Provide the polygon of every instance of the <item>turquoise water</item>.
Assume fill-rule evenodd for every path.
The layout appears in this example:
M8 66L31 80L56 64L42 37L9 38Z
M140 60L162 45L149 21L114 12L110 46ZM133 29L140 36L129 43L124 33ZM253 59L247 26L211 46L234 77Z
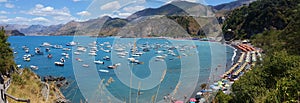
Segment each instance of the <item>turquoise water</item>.
M222 74L231 62L234 50L229 47L219 43L202 41L178 40L154 39L143 39L123 38L119 39L111 38L102 38L63 36L11 36L8 40L16 53L15 58L16 63L22 65L22 67L28 67L31 65L35 65L39 67L39 70L32 70L42 77L48 75L59 76L63 76L67 78L70 84L67 86L62 88L61 90L65 96L73 102L77 102L86 100L90 102L97 102L114 101L111 99L118 99L121 101L131 102L142 101L152 101L155 94L158 94L156 101L162 100L164 95L172 94L176 89L176 94L173 95L179 99L186 95L191 95L192 91L198 88L201 83L217 80L220 74ZM134 41L136 41L137 50L142 51L141 47L145 45L149 46L150 51L145 53L139 57L135 57L144 64L133 64L128 62L127 59L130 54L130 48L134 45ZM23 55L27 54L22 48L25 44L30 50L29 54L34 54L34 48L38 47L42 49L45 55L34 55L29 63L23 60ZM51 52L46 52L44 47L39 47L43 42L47 42L53 45L61 45L65 48L67 47L73 49L70 51L62 51L62 49L58 49L50 48ZM66 46L65 44L72 41L75 41L81 43L78 44L87 48L87 52L84 52L80 55L74 55L73 52L76 51L76 46ZM124 47L129 54L123 58L116 56L116 52L114 50L116 46ZM54 62L59 61L63 52L70 54L64 66L55 66ZM90 48L89 44L97 40L97 56L89 56L88 53L91 48ZM168 55L168 48L173 47L184 48L184 51L176 49L172 50L177 56ZM121 66L116 69L109 69L106 67L116 63L121 63ZM155 56L164 55L165 57L164 61L155 61ZM95 60L100 60L106 62L102 65L96 65L92 62ZM106 46L111 44L112 48L110 53L107 53L99 49L102 48L108 50L110 49ZM105 85L109 78L113 78L114 82L109 85ZM111 60L109 62L101 59L105 56L110 56ZM54 56L51 59L47 58L47 54L51 53ZM97 72L101 69L110 71L107 73ZM160 84L159 83L165 70L166 74ZM122 75L127 73L128 71L132 71L132 75ZM83 60L83 62L79 62L74 59L79 58ZM82 64L86 64L90 67L82 67ZM104 46L99 46L99 44L104 44ZM163 53L157 53L157 51L161 51ZM176 88L177 84L181 87ZM140 95L138 95L138 91L140 91ZM101 84L101 79L104 82ZM130 82L131 85L126 85ZM106 44L103 42L110 42Z

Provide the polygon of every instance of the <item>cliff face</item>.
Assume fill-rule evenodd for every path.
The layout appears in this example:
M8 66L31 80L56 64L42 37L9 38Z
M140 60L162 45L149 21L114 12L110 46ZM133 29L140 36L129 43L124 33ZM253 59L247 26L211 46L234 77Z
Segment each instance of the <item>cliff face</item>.
M5 35L10 36L24 36L26 35L22 33L17 30L5 30Z

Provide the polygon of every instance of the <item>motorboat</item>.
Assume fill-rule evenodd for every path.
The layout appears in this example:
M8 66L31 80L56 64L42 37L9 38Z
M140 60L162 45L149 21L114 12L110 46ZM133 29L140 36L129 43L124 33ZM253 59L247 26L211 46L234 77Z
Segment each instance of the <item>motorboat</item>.
M77 47L77 51L82 52L86 52L86 48L84 47Z
M50 48L46 48L46 52L50 52Z
M97 56L97 54L93 52L87 53L91 56Z
M98 61L94 61L95 64L104 64L104 61L96 60Z
M82 62L83 60L79 58L76 58L77 61Z
M66 56L70 54L63 52L65 53L61 53L62 56Z
M64 48L61 50L66 51L70 51L72 49L68 48Z
M76 55L82 54L79 52L74 52L75 56Z
M64 57L63 57L59 60L63 63L65 62L65 61Z
M60 66L64 66L64 63L62 62L54 62L55 65Z
M40 46L42 47L49 46L53 46L51 44L47 42L43 42Z
M90 66L88 64L84 64L81 66L88 68Z
M52 54L48 54L47 58L48 56L48 58L52 58Z
M64 47L61 45L54 45L53 48L58 49L62 49Z
M105 60L109 61L110 59L110 57L109 56L105 56L104 58L103 56L103 60Z
M37 70L38 68L38 66L32 65L30 65L30 68L34 70Z
M72 41L68 43L67 42L66 46L74 46L78 44L77 42Z
M39 55L43 55L43 52L39 49L41 48L35 48L35 54Z
M102 69L98 70L99 72L108 73L110 71L107 70Z
M121 63L117 63L109 66L106 66L110 69L116 69L117 67L121 65Z

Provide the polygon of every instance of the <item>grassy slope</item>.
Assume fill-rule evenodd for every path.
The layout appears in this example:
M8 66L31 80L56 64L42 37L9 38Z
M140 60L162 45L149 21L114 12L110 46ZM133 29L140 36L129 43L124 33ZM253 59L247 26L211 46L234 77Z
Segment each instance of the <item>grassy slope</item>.
M24 69L22 75L17 74L15 73L12 75L13 79L12 83L9 88L7 92L7 93L12 95L18 98L29 99L30 99L31 103L46 103L46 102L42 94L42 89L44 85L41 83L40 78L28 69ZM51 103L55 101L56 99L55 87L53 83L51 83L50 88L51 88L50 91L48 101L49 102ZM8 101L11 103L19 103L9 98Z

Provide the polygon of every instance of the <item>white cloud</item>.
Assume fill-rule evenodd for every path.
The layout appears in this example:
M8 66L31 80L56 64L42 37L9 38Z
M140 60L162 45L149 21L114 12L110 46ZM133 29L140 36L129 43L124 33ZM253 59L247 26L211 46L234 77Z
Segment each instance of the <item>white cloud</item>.
M129 12L134 12L139 11L145 9L145 7L143 6L134 6L130 7L127 7L123 8L124 11Z
M122 18L130 16L132 13L119 13L118 16Z
M114 2L110 2L101 6L100 9L103 10L113 10L111 11L119 9L121 7L119 2L117 1L112 1Z
M32 21L41 22L47 23L51 21L43 17L35 17L37 18L33 18Z
M0 2L7 2L7 0L0 0Z
M51 12L55 9L52 7L48 7L50 6L43 8L42 7L41 11L47 12Z
M92 14L87 11L80 11L82 12L78 12L77 15L84 16L88 16Z
M22 12L24 13L37 16L71 16L69 9L65 7L61 9L56 9L52 7L48 6L46 7L41 4L37 4L35 7L35 8L32 9L27 12Z
M41 4L36 4L35 7L40 9L41 8L45 7Z
M80 0L71 0L74 2L78 2L82 0Z
M15 5L8 3L6 3L5 6L7 8L14 8L15 6Z
M8 14L8 12L6 11L2 11L4 10L0 11L0 14Z
M7 17L5 16L0 16L0 19L7 19Z

